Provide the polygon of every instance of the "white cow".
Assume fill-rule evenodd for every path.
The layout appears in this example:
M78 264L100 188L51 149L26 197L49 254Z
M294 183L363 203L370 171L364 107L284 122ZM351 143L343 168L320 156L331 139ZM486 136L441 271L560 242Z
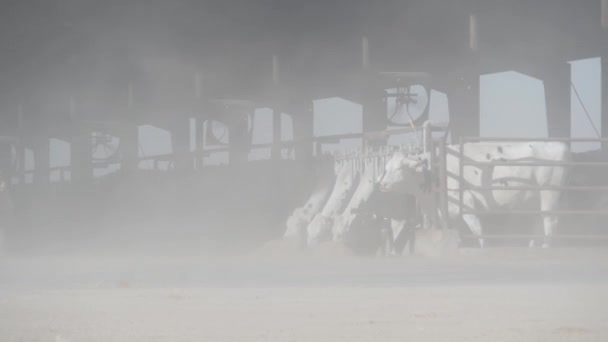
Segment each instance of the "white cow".
M566 182L566 169L562 166L527 166L465 166L463 178L468 183L468 187L491 186L519 187L524 186L563 186ZM415 155L396 153L388 162L380 186L383 191L394 191L412 194L418 198L421 209L430 217L436 217L436 198L428 189L430 178L427 170L429 157L428 153ZM476 162L501 161L517 161L530 163L536 161L560 162L570 160L570 152L565 144L557 142L533 142L529 143L464 143L464 157ZM541 211L551 211L558 208L560 192L553 190L467 190L463 191L463 207L467 210L500 210L531 209L540 207ZM451 219L459 215L459 191L453 191L460 188L459 176L460 172L459 145L446 146L447 153L448 191L448 213ZM546 214L542 216L545 239L542 246L547 248L549 239L558 221L557 215ZM482 236L482 226L478 215L470 213L461 216L472 232L478 236ZM480 237L479 242L482 247L484 242Z
M345 161L336 166L336 171L337 177L332 191L321 213L316 215L308 226L307 231L308 245L315 245L323 241L331 239L334 219L342 212L350 199L355 186L358 175L354 170L352 161Z
M369 160L365 160L365 167L359 179L359 182L355 191L344 210L335 220L332 229L334 240L340 241L347 232L357 215L357 211L364 203L368 202L375 189L375 185L377 181L376 176L379 172L374 168L375 164L373 161L368 159Z
M317 182L311 195L304 205L304 206L296 208L287 221L287 228L283 237L284 239L295 240L302 243L306 243L307 239L307 228L317 214L321 212L325 205L331 192L336 176L333 172L328 172L322 169L317 172Z
M362 248L366 250L370 248L375 249L379 246L382 238L381 233L381 227L375 226L381 222L371 213L361 213L360 210L369 202L376 187L377 181L377 175L381 173L378 167L378 160L372 158L368 158L364 160L364 168L359 178L359 182L355 190L343 211L334 219L332 231L334 241L345 243L349 247L359 251ZM350 232L356 219L361 219L359 221L361 229L355 232Z
M360 176L358 186L348 204L340 216L335 219L333 229L334 241L349 241L355 245L351 247L377 252L384 255L401 253L402 245L396 246L395 241L402 234L407 235L406 228L413 222L415 213L408 206L416 204L403 196L388 196L379 192L377 186L379 179L378 175L382 174L384 166L377 158L364 159L364 170Z

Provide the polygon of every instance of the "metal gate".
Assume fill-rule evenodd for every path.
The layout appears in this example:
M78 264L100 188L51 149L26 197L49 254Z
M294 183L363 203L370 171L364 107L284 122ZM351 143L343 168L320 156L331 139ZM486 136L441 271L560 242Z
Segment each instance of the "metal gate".
M568 215L593 215L604 216L608 215L608 205L599 209L588 208L584 209L559 207L559 209L549 211L535 210L473 210L464 206L464 195L466 191L520 190L535 191L547 190L574 193L604 192L608 195L608 182L604 185L573 185L569 182L562 186L532 186L520 185L514 186L504 185L475 186L467 183L464 178L465 167L526 166L559 166L567 168L567 174L575 168L605 168L608 172L608 161L577 161L571 160L560 162L541 160L528 160L524 161L510 160L500 160L476 161L466 157L466 151L467 143L483 142L494 143L541 142L563 142L569 146L573 143L586 142L607 143L608 139L580 138L498 138L462 137L458 145L458 152L450 151L443 142L433 144L434 148L429 149L431 156L431 165L441 181L437 190L439 199L439 210L447 215L449 193L457 192L459 217L466 214L473 214L481 216L508 215L554 215L562 217ZM459 161L458 185L457 189L447 189L447 178L456 176L448 174L447 165L447 157L449 153L455 154ZM485 234L479 237L485 239L533 239L545 237L534 233L529 234ZM581 240L600 239L607 240L608 236L608 234L555 234L550 237L554 239L576 239ZM466 238L473 238L472 234Z

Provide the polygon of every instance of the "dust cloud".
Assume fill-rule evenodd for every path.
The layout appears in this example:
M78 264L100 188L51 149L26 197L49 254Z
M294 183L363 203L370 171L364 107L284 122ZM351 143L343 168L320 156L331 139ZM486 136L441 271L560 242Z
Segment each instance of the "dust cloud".
M324 168L334 167L313 150L312 101L324 98L339 98L363 105L363 130L386 130L384 90L397 88L376 77L379 71L428 72L435 83L418 88L432 91L443 91L450 99L453 139L475 132L479 85L470 74L515 69L537 76L549 75L547 57L587 54L580 36L596 37L598 6L582 1L542 6L518 1L317 1L233 0L229 1L87 0L9 0L0 4L0 170L6 183L0 191L0 341L408 341L608 341L608 251L598 243L527 249L521 241L477 247L463 240L467 232L417 229L411 236L416 240L415 252L377 253L382 236L376 215L360 224L369 234L358 240L368 253L358 253L341 240L328 239L309 249L304 240L283 238L289 221L300 224L297 238L325 205L306 206ZM217 100L238 100L291 116L295 140L280 148L268 145L270 160L248 161L252 126ZM171 132L171 155L146 156L137 132L145 124ZM57 139L70 143L69 167L50 170L54 154L48 140ZM91 150L105 143L92 140L93 132L119 144L115 152L95 159ZM563 222L567 227L589 225L591 234L599 234L604 222L586 217ZM605 207L605 198L599 197L569 198L580 209ZM341 211L362 180L353 176L349 190L334 196ZM503 232L529 233L529 223L498 221ZM586 185L591 177L603 185L605 173L577 173L573 184ZM229 132L227 143L202 124L219 121ZM204 165L204 159L229 152L229 165ZM138 158L169 166L164 170L139 168ZM563 101L567 96L553 89L547 98ZM278 142L277 129L265 132L267 140ZM305 213L306 221L288 220L294 212ZM337 147L339 138L322 140L321 145ZM65 179L49 181L50 172L61 172ZM392 204L406 212L416 212L404 203ZM407 217L414 229L419 219Z

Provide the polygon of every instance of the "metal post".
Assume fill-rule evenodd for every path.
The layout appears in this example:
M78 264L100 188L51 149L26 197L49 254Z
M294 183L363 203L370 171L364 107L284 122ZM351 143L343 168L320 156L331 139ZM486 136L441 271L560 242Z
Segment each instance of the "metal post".
M464 181L464 157L465 159L464 152L464 141L463 137L460 137L459 148L459 167L458 184L459 200L459 215L462 219L463 211L463 205Z
M278 94L275 93L275 97L272 110L273 112L273 144L271 152L272 158L273 159L277 160L281 158L282 125L281 116L283 111L279 108L278 101ZM272 55L272 81L275 88L275 92L278 92L279 80L279 60L277 55Z
M292 116L294 123L294 138L298 141L294 147L296 160L308 160L312 159L314 151L313 142L313 103L309 100L304 100L294 104L292 108Z
M18 170L17 169L18 175L19 184L24 185L26 177L25 172L25 130L23 112L23 107L20 103L17 108L18 122L18 146L16 147L16 151Z
M138 128L136 122L134 110L134 102L133 85L129 82L127 89L127 97L126 110L124 114L122 124L120 128L120 150L122 157L121 170L128 172L138 169L139 148L138 133Z
M571 137L571 100L571 69L570 64L563 62L548 64L543 78L545 91L548 131L549 137Z
M601 0L601 24L604 29L608 29L608 0Z
M181 116L172 119L171 136L172 150L176 169L181 171L192 167L192 163L190 159L190 131L189 118Z
M363 133L384 131L386 128L386 101L383 90L379 84L374 84L373 79L368 82L368 87L362 91L364 91L362 103L363 111L362 125ZM381 146L385 145L387 137L375 136L363 141L365 150L372 150L377 149Z
M201 170L203 166L204 156L203 158L204 144L204 120L200 112L196 114L195 121L195 134L196 138L195 149L196 153L195 160L196 169ZM195 102L198 109L201 104L202 94L202 78L201 74L198 70L194 76L194 88Z
M42 185L47 185L50 181L50 140L46 133L47 132L38 132L39 136L34 140L36 141L35 146L34 156L35 160L35 183Z
M605 52L601 59L601 103L602 108L601 117L601 134L603 138L608 138L608 48L605 48ZM602 150L608 153L608 142L602 142ZM608 13L608 0L607 0L606 9Z
M439 180L440 184L439 189L439 201L440 209L442 216L441 222L444 233L449 227L449 222L448 201L449 195L447 187L447 158L446 147L443 142L438 145L438 158L439 162L438 164Z
M477 17L474 13L469 16L469 48L475 53L478 49L478 26Z
M362 69L365 70L369 69L370 60L369 59L370 54L369 53L369 42L367 37L363 36L361 41L362 51Z
M474 65L470 65L462 68L462 72L449 76L447 80L448 85L449 109L450 120L452 127L452 139L457 139L462 136L479 136L480 128L479 98L480 90L480 76Z

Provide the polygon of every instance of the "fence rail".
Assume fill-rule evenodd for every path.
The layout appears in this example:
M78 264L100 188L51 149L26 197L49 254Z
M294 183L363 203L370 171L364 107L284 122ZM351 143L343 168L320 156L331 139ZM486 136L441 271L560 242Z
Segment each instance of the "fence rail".
M540 239L544 238L544 235L532 234L486 234L478 236L470 234L472 235L465 235L460 237L464 240L485 239L489 240L494 239L499 240L514 239L518 240L523 239ZM551 236L551 239L558 240L608 240L608 235L590 234L586 235L578 234L557 234Z
M525 185L519 184L513 186L505 185L476 186L468 183L464 178L464 172L465 166L501 166L506 167L529 166L561 166L566 167L577 166L601 168L608 167L608 162L580 161L566 161L560 162L544 160L506 160L497 160L484 162L469 160L466 155L466 142L529 142L533 141L544 142L558 141L563 142L608 142L607 138L495 138L473 137L461 137L460 142L460 150L456 153L459 158L459 166L460 172L458 176L459 185L458 189L447 189L447 191L458 191L458 203L460 216L469 214L476 215L587 215L608 215L608 210L595 210L573 209L551 210L478 210L467 209L464 204L464 191L562 191L595 192L608 191L608 186L600 185L596 186L574 185L552 186ZM447 158L447 154L443 154L442 158Z
M440 158L446 159L449 153L459 158L459 175L445 173L444 178L455 177L459 183L458 187L449 188L445 186L440 189L443 194L456 193L458 198L456 199L460 216L469 214L482 216L519 215L531 215L576 216L581 215L608 216L608 209L576 208L568 208L548 210L501 210L497 209L483 210L478 210L466 207L464 203L464 192L469 191L570 191L580 193L591 193L608 192L608 184L602 184L597 186L587 185L549 185L543 186L523 183L504 178L505 184L479 185L470 184L464 177L465 168L474 166L481 167L541 167L545 166L568 167L586 167L604 170L608 165L608 161L557 161L524 159L520 160L497 160L481 161L471 160L466 153L467 143L474 142L499 142L503 143L542 142L564 142L568 143L585 142L591 142L604 143L608 142L608 138L521 138L485 137L462 137L459 142L460 151L450 151L445 148ZM481 237L492 239L510 239L544 237L530 234L506 234L504 235L486 235ZM606 235L569 235L553 236L550 238L565 239L608 239L608 229ZM510 181L517 184L509 186ZM490 177L494 183L501 180L495 180Z
M507 142L608 142L608 138L570 138L566 137L546 138L523 138L491 137L472 137L468 136L460 138L464 142Z
M465 166L522 166L526 167L541 166L562 166L566 167L571 166L578 166L601 167L608 167L608 162L575 162L571 161L565 162L556 162L543 160L535 161L492 161L484 162L461 160L461 163Z
M580 191L599 192L608 191L608 186L469 186L466 190L477 191L482 191L486 190L497 191ZM459 189L448 189L448 191L459 191Z
M576 210L572 209L564 210L552 210L548 211L534 210L472 210L462 209L462 215L471 214L483 216L484 215L509 215L513 214L520 215L608 215L608 210Z

